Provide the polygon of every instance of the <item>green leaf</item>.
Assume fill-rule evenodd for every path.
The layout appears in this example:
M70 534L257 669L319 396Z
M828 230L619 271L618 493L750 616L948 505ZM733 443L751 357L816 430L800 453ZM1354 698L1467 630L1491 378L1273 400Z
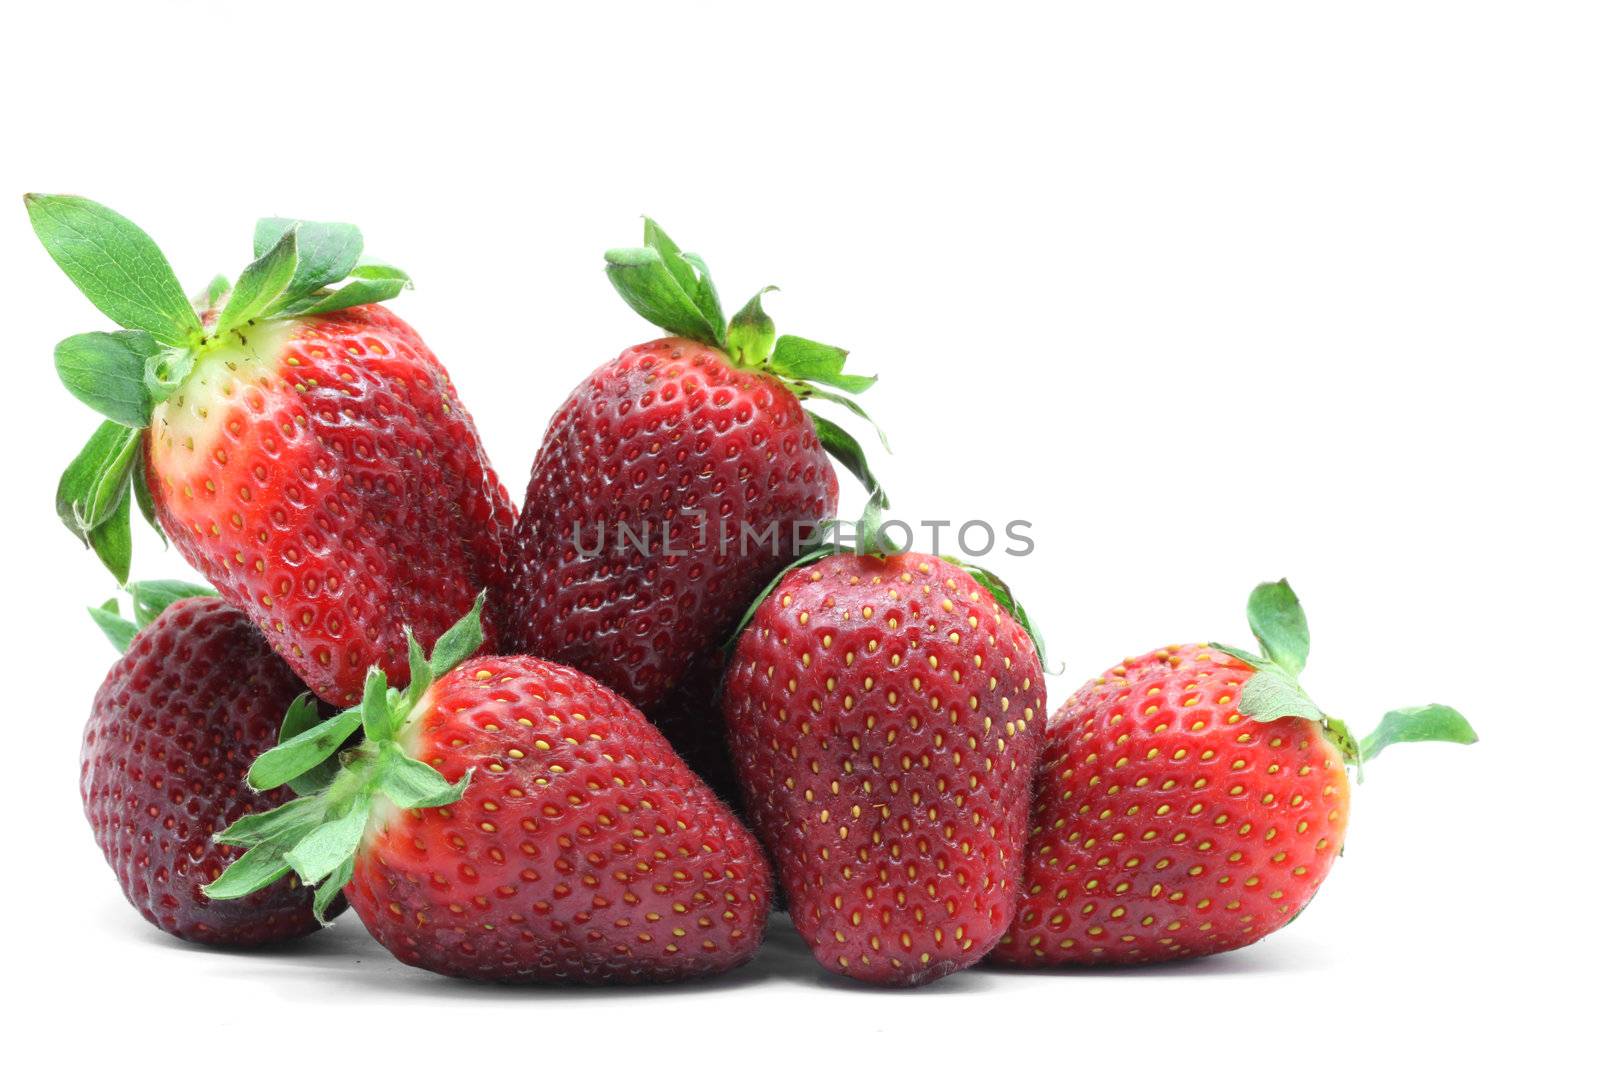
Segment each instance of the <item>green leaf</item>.
M196 359L195 350L190 348L164 348L153 358L145 363L144 384L152 404L160 404L181 386L192 370Z
M151 623L172 604L180 600L195 597L214 597L218 594L209 586L178 580L148 580L129 584L127 590L132 600L134 618L141 629Z
M1344 721L1330 716L1325 718L1322 724L1323 733L1338 749L1346 762L1357 765L1358 783L1363 777L1363 757L1359 746L1353 737Z
M813 398L822 399L841 406L865 421L874 429L881 445L887 453L892 451L885 433L858 403L850 397L824 390L810 383L790 381L786 383L789 389L802 400Z
M278 241L244 269L216 323L215 332L220 335L264 316L286 292L295 276L299 260L298 229L291 227L286 229Z
M290 865L285 861L283 849L275 842L266 842L250 848L230 864L216 880L201 889L208 898L223 900L240 898L262 889L289 873Z
M684 337L708 345L720 347L723 329L721 321L713 321L682 286L655 247L610 250L605 254L607 276L627 304L644 318L672 335Z
M653 219L644 217L644 245L657 251L681 288L688 294L705 319L716 326L719 345L723 337L723 313L718 295L704 261L697 255L683 252Z
M97 608L91 607L87 609L91 617L119 653L125 653L140 629L133 621L121 618L117 600L113 597Z
M814 382L856 394L863 392L876 382L876 376L843 374L843 369L848 353L845 349L786 334L778 338L773 348L770 369L782 376L796 380Z
M381 278L377 279L356 279L336 290L314 296L285 310L296 315L308 315L323 314L352 307L378 303L394 298L409 286L409 282L398 278Z
M145 331L162 344L184 346L196 340L201 330L199 319L177 280L168 261L148 235L124 217L99 204L81 197L28 194L24 199L33 229L51 257L92 303L117 324L127 329Z
M1293 679L1274 666L1268 666L1256 670L1240 689L1239 709L1259 722L1270 722L1285 717L1296 717L1318 722L1324 721L1325 715L1300 688Z
M761 306L761 297L768 292L775 291L776 287L769 286L756 293L730 322L727 335L729 354L737 366L748 368L762 368L773 350L775 331L774 323Z
M327 813L327 803L323 797L302 797L291 800L276 808L243 816L224 830L212 836L215 841L223 844L249 846L268 841L293 842L323 821Z
M370 810L369 798L358 797L347 812L339 817L324 823L307 834L286 853L284 858L305 883L314 885L322 881L354 855L364 834Z
M718 293L713 283L705 262L699 255L691 253L681 253L682 259L696 271L697 284L691 291L692 298L708 320L717 326L720 337L725 340L724 317Z
M409 679L406 691L393 709L396 730L413 707L415 702L431 685L434 679L433 671L427 656L411 628L407 625L404 629L408 652Z
M1250 627L1268 657L1292 676L1297 676L1304 668L1309 654L1309 634L1306 617L1298 599L1286 580L1271 583L1262 583L1255 588L1249 597L1247 612Z
M128 493L131 469L143 436L138 429L127 428L122 436L118 449L105 458L105 463L77 511L78 520L85 531L90 533L123 509Z
M229 293L231 289L231 280L225 275L219 273L208 284L205 288L193 296L191 302L201 312L217 307Z
M84 333L67 338L58 344L54 354L56 370L63 384L75 397L106 418L127 427L144 427L150 423L152 401L145 384L145 364L161 350L152 335L142 331L129 331Z
M146 522L157 534L165 546L166 534L160 525L155 512L154 502L149 489L148 458L141 449L141 454L135 457L130 475L130 481L137 506Z
M298 695L287 710L279 732L278 743L281 744L312 729L322 721L322 707L309 692ZM332 783L340 768L336 753L311 769L289 781L287 785L298 796L304 797L319 793Z
M251 765L248 775L248 783L257 791L266 791L285 784L311 770L335 753L340 747L362 724L361 708L348 709L260 755Z
M1452 707L1438 703L1389 711L1383 718L1376 729L1359 743L1362 760L1370 760L1391 745L1398 743L1436 741L1460 744L1473 744L1479 737L1465 718Z
M330 875L317 885L313 895L313 913L318 922L326 925L328 921L326 917L328 911L353 875L354 859L353 855L344 860Z
M430 662L430 672L434 678L439 678L453 670L482 647L485 637L481 622L481 616L487 593L480 592L469 612L449 628L435 643Z
M129 495L130 469L137 454L142 431L107 421L101 426L63 474L57 488L57 513L69 530L94 551L120 584L126 583L131 563L131 533Z
M58 517L79 540L88 543L87 532L99 521L103 521L115 507L114 502L95 515L96 499L107 499L105 487L124 475L132 459L132 443L139 439L140 431L107 420L99 426L84 447L68 466L58 482L56 505Z
M1255 668L1264 668L1272 666L1272 662L1257 653L1249 652L1239 648L1218 642L1208 642L1209 646Z
M281 744L308 731L322 721L317 702L308 691L296 696L286 711L279 730L278 743Z
M408 287L412 280L409 274L400 268L379 261L363 258L350 272L350 277L368 280L396 280L407 283Z
M127 582L131 568L131 506L125 483L118 505L107 519L88 531L87 537L91 548L120 585Z
M216 899L232 899L249 894L271 883L289 872L290 866L284 857L286 853L326 821L329 810L326 798L318 796L298 798L272 810L244 816L213 838L218 843L249 848L216 881L201 888L207 896Z
M376 784L379 789L401 808L408 809L440 807L457 802L468 787L471 777L470 769L457 783L452 784L431 766L408 756L392 741L382 747Z
M872 491L869 495L858 523L856 551L861 554L868 554L884 556L895 554L903 550L889 539L884 530L884 513L889 505L888 499L880 487Z
M361 708L362 728L367 738L376 742L388 741L393 735L394 727L390 712L389 691L386 673L374 665L366 672Z
M871 469L863 449L857 440L840 426L814 413L808 413L821 445L833 457L872 494L883 494L882 507L887 508L889 503L880 483Z
M353 273L362 251L363 239L357 226L344 223L325 223L272 217L257 220L254 238L254 254L261 258L290 231L298 227L298 260L292 277L283 291L284 304L341 281Z

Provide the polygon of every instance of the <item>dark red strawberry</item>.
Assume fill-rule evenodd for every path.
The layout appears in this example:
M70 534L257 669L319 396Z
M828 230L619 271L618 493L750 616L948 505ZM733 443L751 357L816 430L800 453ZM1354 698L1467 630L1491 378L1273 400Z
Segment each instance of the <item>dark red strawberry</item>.
M722 648L713 647L696 659L680 682L651 712L650 718L681 758L736 814L743 815L743 805L728 743L726 725L721 709L721 681L727 658Z
M108 418L60 482L57 512L123 581L128 574L131 500L164 529L184 557L260 627L272 645L319 696L337 705L357 701L368 664L377 663L402 682L407 668L402 619L431 641L467 609L480 589L502 583L514 513L445 371L415 332L376 302L394 296L409 282L401 271L360 260L361 238L354 226L265 219L256 227L256 258L231 289L220 278L192 308L158 248L131 221L81 198L30 196L26 201L35 230L51 255L87 296L125 330L70 337L56 349L57 370L70 391Z
M648 220L644 247L608 253L608 275L630 306L673 335L628 349L580 384L554 416L536 459L518 528L507 650L534 652L579 667L650 713L699 655L723 638L748 602L775 574L804 551L811 532L836 513L838 487L828 453L868 480L859 446L838 426L803 409L800 400L816 397L861 410L845 393L860 393L874 379L844 373L845 351L788 335L778 338L756 295L728 325L703 262L682 252Z
M1044 682L1039 654L1009 594L992 577L943 558L907 553L893 556L833 555L800 564L761 601L737 642L724 682L724 705L735 759L750 816L777 867L796 927L824 968L877 984L916 985L977 963L1010 925L1022 870L1030 786L1044 734Z
M1326 716L1306 697L1297 680L1310 646L1305 616L1286 581L1260 585L1249 600L1250 625L1263 646L1261 657L1215 644L1172 646L1126 661L1080 688L1052 720L1038 781L1024 890L1015 921L992 958L1019 965L1143 963L1226 951L1252 943L1285 925L1309 902L1343 849L1350 795L1345 763L1359 763L1398 741L1442 740L1469 743L1477 737L1455 710L1438 704L1388 712L1375 733L1356 744L1341 721Z
M211 836L242 816L272 808L293 798L288 787L258 796L242 784L251 760L277 743L285 710L303 687L243 613L199 588L179 583L150 582L133 585L136 622L118 617L114 600L94 614L123 653L98 690L82 743L80 788L86 816L129 901L154 925L182 939L219 946L250 947L295 938L320 928L312 910L312 892L291 879L236 900L213 900L202 894L202 886L218 877L240 850L213 841ZM297 702L291 729L316 721L315 702Z
M671 750L658 731L623 699L574 669L526 655L465 659L483 640L476 610L438 641L431 663L414 649L410 688L391 691L381 670L370 674L363 704L263 755L249 772L253 785L272 786L312 765L360 728L365 739L343 757L345 767L324 791L235 825L222 839L252 847L208 892L222 899L253 892L292 871L317 887L319 901L343 888L371 933L404 962L448 975L504 982L632 983L674 980L716 973L745 963L758 950L768 911L770 872L754 838Z

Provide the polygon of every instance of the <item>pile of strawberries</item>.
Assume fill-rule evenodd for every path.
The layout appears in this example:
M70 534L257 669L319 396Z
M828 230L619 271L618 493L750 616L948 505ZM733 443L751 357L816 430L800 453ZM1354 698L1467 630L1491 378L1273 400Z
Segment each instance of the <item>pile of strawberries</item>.
M1210 643L1166 647L1106 670L1049 716L1040 641L1007 586L963 561L895 549L879 531L886 500L856 439L803 403L824 400L857 417L871 378L845 372L845 351L775 330L757 295L728 320L704 263L647 221L643 246L607 253L607 274L626 303L668 335L626 350L582 381L550 420L519 511L497 477L446 371L419 336L382 304L410 285L404 271L366 258L355 226L262 219L249 266L188 299L156 244L126 218L81 197L28 196L27 210L46 251L119 330L71 336L55 350L62 383L105 420L61 477L57 515L112 571L127 597L91 612L123 654L98 691L83 740L80 790L93 832L131 904L177 937L220 946L258 946L312 933L346 905L399 960L444 974L499 982L650 983L724 972L754 957L778 900L823 968L872 984L919 985L987 959L1019 967L1153 962L1243 947L1286 924L1310 900L1343 846L1354 768L1394 741L1476 739L1461 715L1439 704L1393 711L1362 741L1311 702L1297 681L1309 648L1305 616L1286 582L1259 585L1247 607L1259 654ZM212 583L128 582L135 507ZM839 490L834 462L866 484L870 504L852 539L834 537Z

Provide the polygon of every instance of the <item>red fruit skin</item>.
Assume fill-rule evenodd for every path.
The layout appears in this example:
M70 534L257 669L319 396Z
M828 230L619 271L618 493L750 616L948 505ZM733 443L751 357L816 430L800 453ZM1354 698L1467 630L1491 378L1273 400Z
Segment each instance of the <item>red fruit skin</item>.
M213 843L211 836L246 814L268 810L294 798L287 788L257 795L244 784L245 771L257 755L275 744L284 711L303 687L243 613L213 597L179 600L134 638L127 653L113 666L96 695L82 743L80 791L88 821L128 900L155 926L186 940L217 946L250 947L285 941L318 930L310 892L290 877L238 900L214 901L200 892L243 850Z
M189 382L156 410L148 445L148 479L161 525L186 560L204 574L225 599L243 609L319 698L341 707L358 703L366 669L377 663L397 686L409 677L403 628L410 624L425 647L466 612L481 589L498 589L504 579L515 512L444 369L414 331L385 307L371 305L274 326L265 323L244 343L202 358ZM484 621L492 632L496 621L492 604Z
M885 559L847 555L829 557L791 572L763 602L741 635L724 680L724 704L736 766L753 824L777 866L795 926L825 969L886 986L922 984L975 963L995 944L1012 920L1023 860L1031 781L1044 736L1044 678L1031 638L965 570L940 558L910 553Z
M501 982L620 984L670 981L719 973L748 961L760 946L769 907L770 871L753 836L671 750L658 731L625 700L576 670L526 655L472 660L434 683L400 737L409 752L455 782L470 769L474 778L459 802L447 808L387 811L372 822L345 893L371 933L403 962L450 976Z
M736 368L721 352L682 338L667 338L628 349L580 384L554 416L535 462L518 526L506 650L537 653L586 671L649 712L681 678L694 658L723 637L767 582L800 552L791 533L796 523L812 526L836 514L838 482L809 419L793 394L773 377ZM763 533L775 521L782 539L741 551L742 522ZM617 534L622 523L636 533L647 522L652 538L647 552ZM604 551L586 560L576 548L574 531L587 549L605 532ZM671 556L662 549L662 525L670 531Z
M1083 686L1052 718L1037 787L1023 893L1015 922L991 958L1020 966L1149 962L1223 952L1253 943L1288 923L1322 884L1342 846L1349 809L1349 784L1341 754L1314 723L1296 717L1261 723L1237 710L1238 693L1254 668L1204 644L1171 646L1119 665Z

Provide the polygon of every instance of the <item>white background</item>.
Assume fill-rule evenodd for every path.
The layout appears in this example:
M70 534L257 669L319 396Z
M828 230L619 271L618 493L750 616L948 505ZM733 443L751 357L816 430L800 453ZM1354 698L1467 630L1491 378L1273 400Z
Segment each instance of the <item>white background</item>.
M1314 1062L1339 1054L1559 1056L1591 1013L1595 930L1596 410L1600 268L1600 37L1592 7L1533 3L1010 6L609 4L586 13L472 5L17 4L0 43L0 224L8 377L4 448L8 748L4 928L13 1025L73 1052L258 1059L400 1050L458 1064L483 1055L557 1064L564 1053L651 1062L870 1059L1031 1047L1049 1062ZM1359 788L1347 853L1304 918L1256 947L1208 961L1148 970L1020 976L975 970L914 993L878 993L824 977L781 922L757 963L720 981L669 990L592 992L479 988L399 967L349 918L297 948L251 956L193 950L158 934L124 904L80 817L75 778L79 731L111 652L82 612L111 582L51 517L54 478L94 422L55 382L49 354L58 337L102 324L31 239L18 194L76 191L108 202L152 231L190 287L245 263L258 214L359 221L373 253L410 268L418 287L396 304L446 363L517 498L549 412L593 366L654 333L617 300L599 269L604 248L635 243L642 211L707 259L730 307L769 282L778 327L844 346L882 382L867 396L896 449L880 466L902 518L1032 520L1039 550L1026 560L995 559L1050 638L1053 703L1118 658L1175 640L1246 640L1241 605L1253 582L1290 575L1308 606L1315 642L1307 686L1325 707L1363 726L1391 706L1441 699L1465 710L1484 736L1477 748L1392 749ZM182 574L180 560L143 538L135 576Z

